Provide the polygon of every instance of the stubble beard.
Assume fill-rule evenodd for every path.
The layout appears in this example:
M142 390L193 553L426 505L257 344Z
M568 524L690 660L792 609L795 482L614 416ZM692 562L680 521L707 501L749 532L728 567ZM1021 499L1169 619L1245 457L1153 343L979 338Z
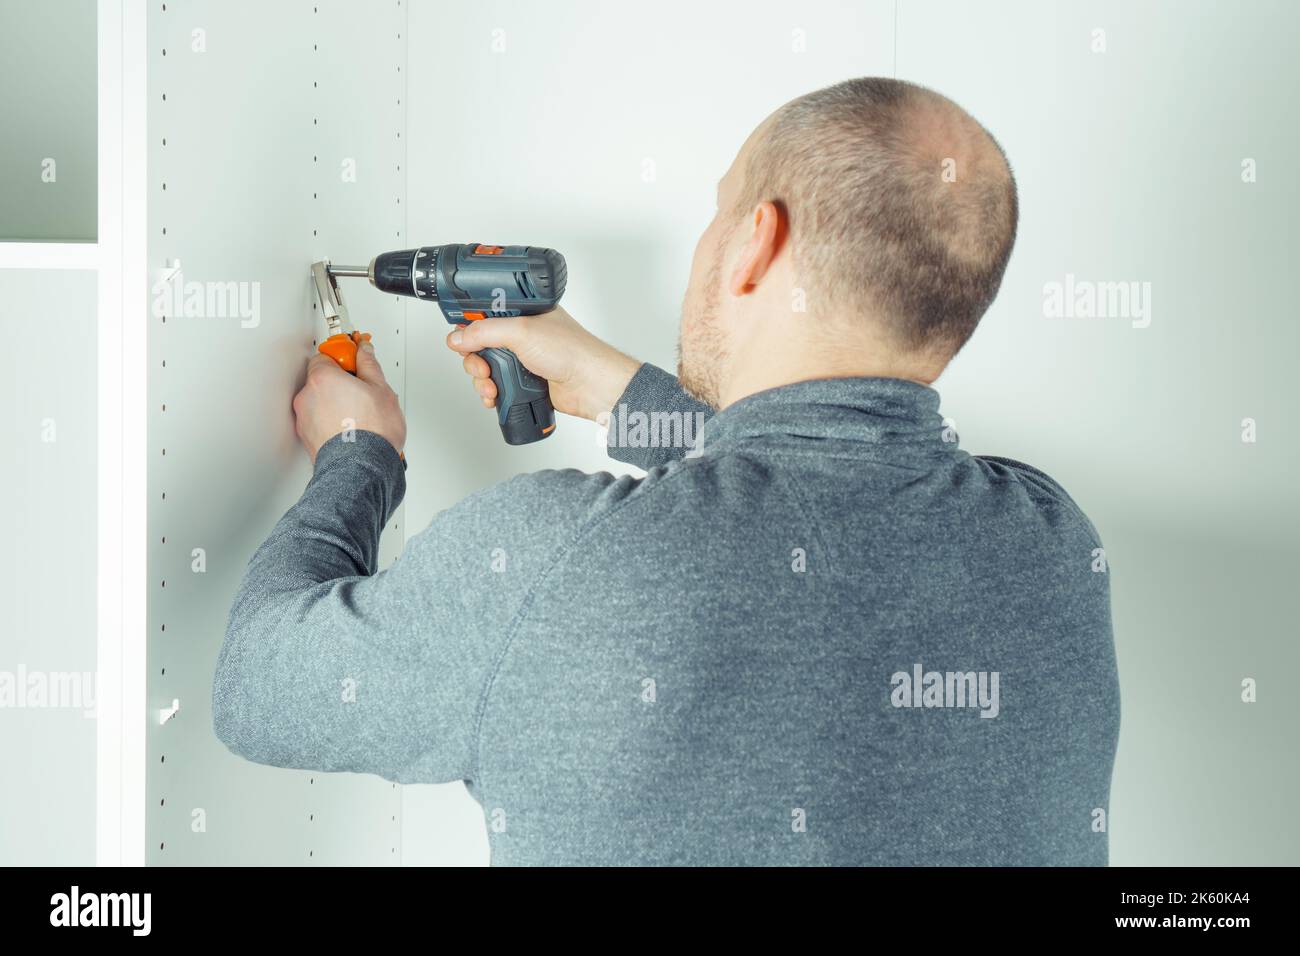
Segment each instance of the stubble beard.
M718 305L720 299L724 250L729 234L719 241L707 274L700 313L692 324L689 355L682 346L687 322L685 308L678 343L678 382L687 394L715 409L720 406L721 372L729 354L722 334L718 326Z

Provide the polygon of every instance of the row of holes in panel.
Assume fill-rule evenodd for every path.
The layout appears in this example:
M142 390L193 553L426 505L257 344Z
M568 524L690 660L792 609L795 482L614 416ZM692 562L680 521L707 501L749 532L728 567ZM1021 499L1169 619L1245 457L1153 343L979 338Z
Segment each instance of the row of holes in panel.
M174 699L171 706L160 711L160 722L164 724L178 713L180 704L179 699ZM166 807L166 797L160 796L159 808ZM312 157L313 166L319 165L319 153ZM314 822L315 813L309 809L308 822ZM319 128L319 117L313 117L313 127ZM166 622L160 622L160 632L166 633ZM166 752L160 754L160 763L166 764ZM164 179L160 185L163 192L167 191L167 183ZM161 666L160 677L166 677L166 666ZM164 148L168 145L165 134L161 139L161 144ZM159 851L164 851L166 847L165 841L160 841ZM163 102L167 102L167 94L164 90L160 95ZM313 80L313 89L319 90L319 80ZM318 237L318 226L312 229L312 237ZM161 235L167 235L167 226L162 224ZM397 823L396 814L390 814L390 822ZM319 5L313 5L313 14L319 14ZM319 52L319 43L313 43L313 52ZM402 170L401 163L396 163L396 171L400 174ZM309 786L314 786L315 779L313 775L309 779ZM161 11L167 13L167 3L162 3ZM160 358L162 368L166 368L166 358ZM403 237L400 228L396 234L398 241ZM161 539L161 544L166 546L167 540L165 534ZM160 588L166 588L166 579L160 581ZM318 200L318 190L312 193L313 200ZM314 849L309 848L309 858L314 858ZM161 406L161 411L165 413L167 409L165 401ZM397 849L394 845L389 852L395 856ZM166 500L166 491L161 491L161 500ZM399 96L395 104L401 108L402 102ZM163 57L168 56L165 46L161 51ZM402 36L399 31L395 37L400 43ZM161 316L161 323L166 324L166 314ZM396 133L396 139L401 140L400 128ZM166 457L166 447L162 446L161 454ZM396 532L399 526L395 521L392 527ZM395 327L394 334L400 334L400 327ZM402 68L399 62L396 72L401 73ZM401 205L401 197L397 196L396 203ZM400 367L400 360L396 360L395 367ZM397 0L397 6L401 8L401 0ZM396 790L396 784L391 784L392 789ZM313 346L317 345L317 340L313 339Z

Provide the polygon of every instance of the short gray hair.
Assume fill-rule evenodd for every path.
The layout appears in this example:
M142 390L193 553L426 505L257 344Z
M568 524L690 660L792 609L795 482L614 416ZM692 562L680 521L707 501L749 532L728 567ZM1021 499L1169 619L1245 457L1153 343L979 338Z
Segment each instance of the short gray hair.
M921 86L888 78L859 78L811 93L783 105L753 145L735 214L744 218L763 200L779 203L788 217L797 279L811 297L822 296L843 311L863 310L870 304L887 324L886 335L907 352L952 356L963 346L997 293L1015 238L1019 210L1014 177L999 144L983 127L951 101Z

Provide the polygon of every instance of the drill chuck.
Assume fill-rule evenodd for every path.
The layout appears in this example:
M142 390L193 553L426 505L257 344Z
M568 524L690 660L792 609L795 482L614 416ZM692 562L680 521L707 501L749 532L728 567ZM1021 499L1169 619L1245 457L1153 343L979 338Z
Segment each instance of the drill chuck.
M373 285L382 292L437 301L438 295L436 277L431 270L437 261L438 247L428 247L383 253L371 260L368 269L368 277Z

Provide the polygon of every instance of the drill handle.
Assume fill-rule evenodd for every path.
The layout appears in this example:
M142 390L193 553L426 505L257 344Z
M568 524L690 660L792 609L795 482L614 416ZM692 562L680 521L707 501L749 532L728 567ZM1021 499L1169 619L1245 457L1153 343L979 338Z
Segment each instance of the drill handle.
M556 427L547 381L535 375L525 368L514 353L505 348L488 348L477 353L487 361L492 379L497 389L496 407L503 438L511 445L527 444L549 437Z

